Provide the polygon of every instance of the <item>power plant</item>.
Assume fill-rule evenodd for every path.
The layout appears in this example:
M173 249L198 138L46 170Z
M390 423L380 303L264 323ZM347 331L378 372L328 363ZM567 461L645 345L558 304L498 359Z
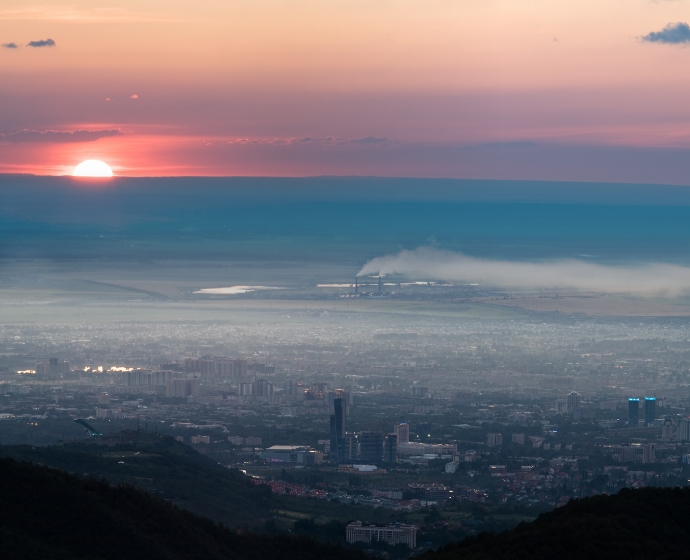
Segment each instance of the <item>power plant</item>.
M348 297L354 297L377 298L387 298L391 297L391 294L383 291L383 285L382 276L379 274L377 282L377 292L365 292L360 294L359 290L360 286L358 276L355 277L354 290L354 294L352 294ZM362 285L368 288L370 285L368 281L367 281Z

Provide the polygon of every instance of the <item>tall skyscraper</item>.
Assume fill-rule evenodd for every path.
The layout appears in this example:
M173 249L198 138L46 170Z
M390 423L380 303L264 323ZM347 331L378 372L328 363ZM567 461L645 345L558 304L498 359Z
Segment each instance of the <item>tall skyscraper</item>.
M254 389L253 394L257 396L266 397L273 396L274 392L274 384L266 379L257 379L254 384Z
M644 418L645 426L652 426L655 420L656 414L656 397L645 397L644 406Z
M409 443L409 434L410 432L408 423L399 423L394 425L394 432L397 436L397 443Z
M358 457L358 445L359 441L357 435L354 433L346 432L345 436L344 445L344 462L351 463L357 461Z
M628 398L628 418L629 416L628 425L630 427L637 427L639 423L639 398Z
M384 441L384 462L389 463L396 463L398 460L398 454L397 447L398 437L395 433L387 435Z
M383 435L379 432L366 431L359 434L360 452L360 461L365 463L380 464L383 458L383 448L384 440Z
M580 404L581 398L580 394L572 390L567 396L567 413L572 415L577 410L580 408Z
M49 361L49 371L50 375L58 375L59 372L58 367L58 359L56 358L50 358Z
M678 436L677 440L684 442L690 441L690 419L687 418L680 420L677 432Z
M199 381L196 377L192 379L172 379L166 382L166 397L185 397L198 395L199 391Z
M216 361L212 359L200 359L199 362L199 368L202 378L209 379L214 378L216 374Z
M237 359L234 361L233 374L239 377L243 377L247 375L247 359Z
M345 445L345 437L346 405L341 397L333 400L333 408L334 412L330 418L330 438L331 442L330 449L331 461L338 463L346 462Z

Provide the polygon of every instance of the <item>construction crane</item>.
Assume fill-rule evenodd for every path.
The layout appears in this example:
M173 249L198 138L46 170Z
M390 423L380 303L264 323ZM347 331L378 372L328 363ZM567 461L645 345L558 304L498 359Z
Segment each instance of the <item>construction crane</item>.
M82 426L86 429L87 429L90 434L90 436L94 438L100 437L103 435L99 432L89 424L88 424L84 419L80 418L74 420L74 421Z

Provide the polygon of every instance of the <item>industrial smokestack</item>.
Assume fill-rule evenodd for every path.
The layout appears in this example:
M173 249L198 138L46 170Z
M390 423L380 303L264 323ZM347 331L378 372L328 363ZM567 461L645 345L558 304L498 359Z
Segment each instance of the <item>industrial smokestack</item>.
M359 293L358 292L358 278L356 275L355 282L355 294Z
M382 280L380 275L379 274L378 281L379 295L382 295Z

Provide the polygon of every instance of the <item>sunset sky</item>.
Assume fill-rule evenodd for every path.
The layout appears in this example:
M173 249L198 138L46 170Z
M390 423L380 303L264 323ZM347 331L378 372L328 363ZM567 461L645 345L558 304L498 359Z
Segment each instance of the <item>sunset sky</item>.
M686 0L196 0L41 1L0 0L0 173L68 174L83 159L100 159L111 165L117 175L353 175L690 183L690 2Z

